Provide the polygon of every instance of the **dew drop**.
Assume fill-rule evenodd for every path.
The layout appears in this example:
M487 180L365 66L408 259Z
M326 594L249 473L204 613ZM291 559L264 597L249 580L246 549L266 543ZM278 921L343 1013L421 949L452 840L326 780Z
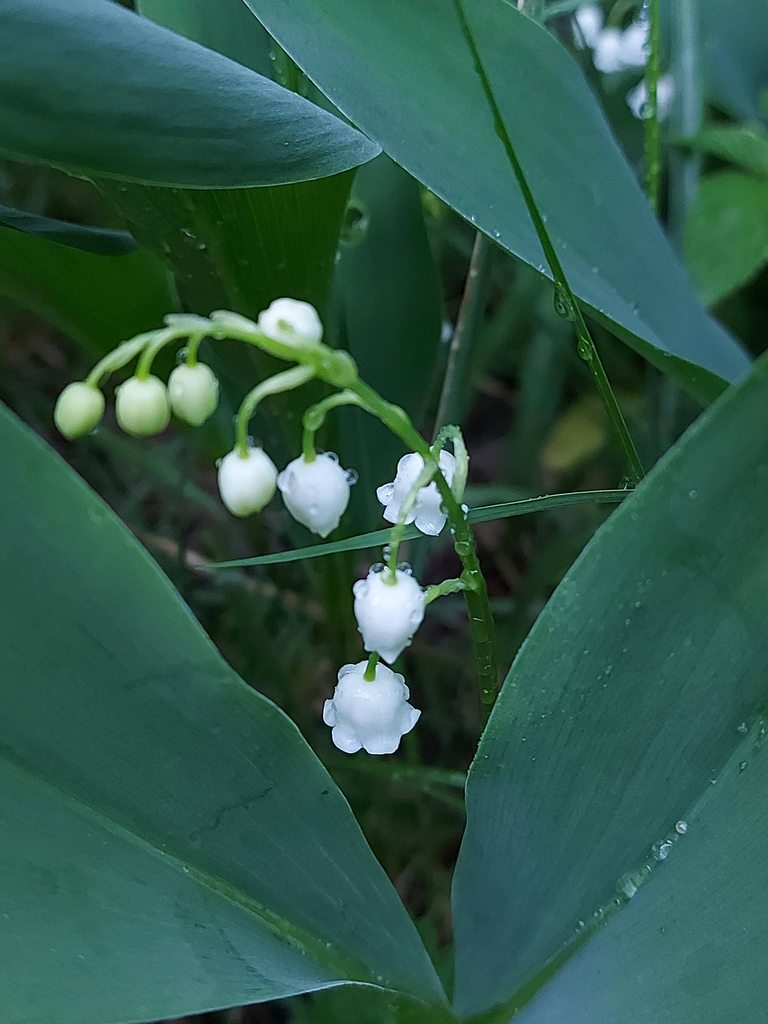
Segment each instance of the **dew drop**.
M748 724L744 721L739 724L736 731L740 734L745 735L748 731Z
M680 835L685 835L688 831L689 826L686 820L678 820L675 825L675 831Z
M409 576L413 574L413 569L410 563L406 561L404 561L397 564L397 571L405 574Z
M377 574L383 572L386 567L383 562L379 562L372 564L369 571L372 573Z

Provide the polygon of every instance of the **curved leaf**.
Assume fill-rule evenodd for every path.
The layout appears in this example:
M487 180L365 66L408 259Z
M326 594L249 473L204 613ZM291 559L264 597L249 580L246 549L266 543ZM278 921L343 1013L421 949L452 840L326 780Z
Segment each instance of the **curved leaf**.
M764 866L768 846L758 807L715 810L709 793L721 770L733 777L733 761L749 760L744 735L768 701L768 640L763 613L768 575L768 532L763 511L768 501L768 441L765 430L768 366L765 362L738 388L731 390L701 418L596 534L545 608L511 668L468 775L468 824L454 880L454 918L457 951L456 1010L465 1017L501 1006L488 1020L505 1021L541 987L541 1010L520 1018L535 1024L592 1020L715 1024L730 1019L758 1021L760 1014L742 1016L727 999L750 973L760 978L766 945L756 921L765 917ZM735 837L714 825L722 813L748 841L729 889L738 898L716 917L720 926L705 928L700 915L717 913L711 902L735 849ZM662 895L669 891L663 857L668 850L679 890L666 915ZM649 875L647 901L641 888L636 909L617 909ZM642 905L648 909L636 936L626 916ZM663 937L668 919L684 945ZM562 985L555 968L573 953ZM589 925L611 924L590 943ZM691 823L684 838L674 826L679 819ZM658 949L648 952L653 919ZM728 974L718 982L713 963Z
M27 234L39 237L88 252L101 255L124 255L136 249L136 242L128 232L79 224L47 217L10 207L0 205L0 224Z
M439 1004L441 991L430 962L396 894L371 854L341 794L285 714L238 679L211 645L162 573L105 506L55 455L5 411L1 411L0 438L5 468L15 485L0 494L0 526L5 541L0 559L0 689L4 714L0 754L0 873L4 878L0 954L4 967L0 1012L8 1024L89 1024L176 1016L215 1007L273 998L351 980L398 989Z
M502 0L465 0L467 14L507 128L575 294L627 342L664 371L676 375L689 390L705 400L746 371L748 360L739 347L701 307L574 61L550 34ZM319 9L314 0L246 0L272 34L347 117L378 141L390 156L513 254L545 273L544 257L517 187L451 0L390 0L326 0Z
M294 182L340 173L372 158L378 149L350 126L243 66L168 31L106 0L0 0L5 55L0 68L0 150L13 158L50 164L72 173L169 186L228 187Z

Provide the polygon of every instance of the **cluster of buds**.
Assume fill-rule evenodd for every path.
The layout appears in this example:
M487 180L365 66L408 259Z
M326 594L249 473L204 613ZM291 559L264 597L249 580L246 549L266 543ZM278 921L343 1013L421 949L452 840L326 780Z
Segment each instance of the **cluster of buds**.
M236 517L250 516L263 510L279 488L286 510L307 529L324 538L337 527L347 507L355 474L341 467L335 454L315 452L314 435L330 407L352 403L378 414L370 398L348 388L356 382L356 368L348 355L322 346L322 325L315 309L307 303L285 298L276 300L254 321L223 311L208 319L192 316L167 316L166 327L126 342L98 364L86 380L67 385L57 401L53 419L61 433L70 440L92 431L104 417L105 401L100 385L102 378L138 356L137 373L116 389L115 416L121 428L137 438L158 434L168 426L172 414L190 425L199 426L211 417L219 404L219 382L210 367L197 361L197 349L205 336L241 338L298 365L259 384L245 397L237 417L236 444L218 463L218 488L224 505ZM461 443L461 461L445 450L424 450L429 458L413 451L399 460L393 481L376 489L385 520L395 525L387 565L377 564L353 586L354 612L368 659L342 668L332 697L325 702L323 717L338 748L349 753L363 749L372 754L393 753L421 715L411 704L404 678L389 668L408 646L421 623L430 599L462 587L459 579L425 591L414 578L409 567L395 561L404 526L413 523L424 535L437 536L448 519L434 475L438 474L445 492L460 500L466 478L467 458ZM247 437L248 422L262 398L303 384L317 376L343 390L306 411L303 451L279 472L271 457ZM150 372L153 358L162 347L185 336L190 342L166 384ZM403 410L386 406L396 419Z

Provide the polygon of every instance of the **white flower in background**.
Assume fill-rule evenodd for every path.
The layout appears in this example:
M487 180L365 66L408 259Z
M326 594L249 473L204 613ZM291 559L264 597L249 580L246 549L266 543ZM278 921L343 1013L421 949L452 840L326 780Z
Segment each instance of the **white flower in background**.
M675 96L675 84L671 73L659 77L657 84L657 108L658 118L661 122L668 117ZM645 119L648 114L648 94L646 82L643 80L628 93L626 99L627 104L635 117L639 119Z
M183 363L175 368L170 375L168 383L168 391L172 410L178 418L194 426L200 426L213 414L217 407L219 396L219 382L212 370L207 365L200 363L193 365Z
M115 410L118 423L125 432L137 437L154 435L161 432L167 427L170 420L170 407L166 385L156 376L151 375L145 378L132 377L117 388Z
M384 506L383 517L392 524L398 521L403 504L424 469L424 461L421 455L413 452L402 457L397 464L395 480L378 488L376 493L378 499ZM414 523L419 530L426 535L435 536L441 532L448 517L442 508L440 495L436 484L433 480L429 485L419 490L415 502L406 516L405 523ZM452 483L456 467L456 461L453 455L446 451L441 451L439 457L439 465L449 485Z
M236 449L225 456L218 465L218 486L223 503L232 514L242 517L259 512L271 499L276 490L277 468L267 454L260 447L251 447L245 456Z
M350 473L340 466L336 457L330 453L321 453L309 462L301 456L289 463L277 478L277 485L282 493L284 504L293 517L313 532L324 538L337 527L349 501L351 480Z
M585 45L591 49L595 47L604 22L603 10L596 4L586 4L576 11L574 17Z
M309 303L289 298L280 298L273 301L267 309L258 315L258 326L265 335L273 340L292 345L312 345L320 342L323 334L323 327L317 312Z
M597 4L588 4L579 8L574 16L582 38L587 47L593 50L593 62L597 70L604 73L610 73L643 66L646 61L648 38L648 25L646 19L635 21L622 30L617 27L604 27L604 14Z
M105 408L105 400L101 390L85 382L73 382L66 386L58 397L54 411L54 421L57 428L62 435L69 440L83 436L93 430L102 420Z
M363 748L370 754L389 754L396 752L402 737L414 727L421 713L408 703L409 692L402 675L397 674L385 665L378 664L375 669L375 678L370 682L363 678L368 664L364 661L357 664L348 664L340 669L333 698L325 701L322 720L332 728L332 739L337 748L347 753L354 753Z
M421 587L409 572L398 569L393 582L389 569L378 571L371 569L365 579L359 580L353 585L354 601L354 611L366 652L376 652L387 662L393 662L410 643L412 637L424 618L425 594Z

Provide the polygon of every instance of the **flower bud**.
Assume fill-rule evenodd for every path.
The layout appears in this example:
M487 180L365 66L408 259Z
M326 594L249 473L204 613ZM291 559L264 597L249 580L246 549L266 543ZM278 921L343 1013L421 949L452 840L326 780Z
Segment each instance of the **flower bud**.
M378 664L375 669L375 678L370 682L363 678L368 664L364 661L354 665L347 664L338 672L338 682L332 699L326 700L323 712L323 721L332 728L332 739L335 746L346 753L354 753L363 748L370 754L390 754L396 751L402 737L414 727L421 713L408 703L409 692L402 675L397 674L385 665Z
M338 463L336 457L328 453L317 455L310 463L302 456L290 462L277 478L277 484L282 494L285 506L294 518L313 532L324 538L337 527L349 501L350 493L350 482L348 474Z
M424 468L424 459L418 453L411 453L402 457L398 462L395 480L378 488L376 493L379 501L385 506L383 516L389 522L394 523L398 522L402 507ZM414 503L405 517L405 524L415 523L418 530L427 535L437 536L444 527L447 517L442 507L440 494L434 480L427 486L419 489ZM455 457L447 451L441 451L439 455L439 466L448 483L452 483L456 467Z
M371 569L366 579L357 581L353 586L355 614L366 652L378 652L385 661L392 663L410 643L413 635L424 618L425 602L424 591L410 573L400 570L396 570L394 582L389 568L378 572Z
M221 460L218 470L218 486L223 503L232 514L243 517L253 514L261 510L271 499L275 491L277 475L276 466L261 448L254 447L249 449L246 455L242 455L236 448Z
M267 337L285 344L299 346L317 344L322 340L323 328L316 310L309 303L289 298L280 298L273 301L267 309L259 314L258 327Z
M116 415L118 423L125 432L134 436L150 436L162 432L168 425L170 418L170 408L166 386L155 376L151 375L143 379L136 377L130 378L117 389L116 402Z
M105 400L101 390L85 382L73 382L66 386L57 399L54 411L54 422L60 433L68 439L75 439L92 431L102 420L105 408Z
M194 426L200 426L213 414L218 405L219 389L218 379L207 365L200 363L193 365L184 363L177 366L170 375L168 383L168 392L172 410L178 418Z

